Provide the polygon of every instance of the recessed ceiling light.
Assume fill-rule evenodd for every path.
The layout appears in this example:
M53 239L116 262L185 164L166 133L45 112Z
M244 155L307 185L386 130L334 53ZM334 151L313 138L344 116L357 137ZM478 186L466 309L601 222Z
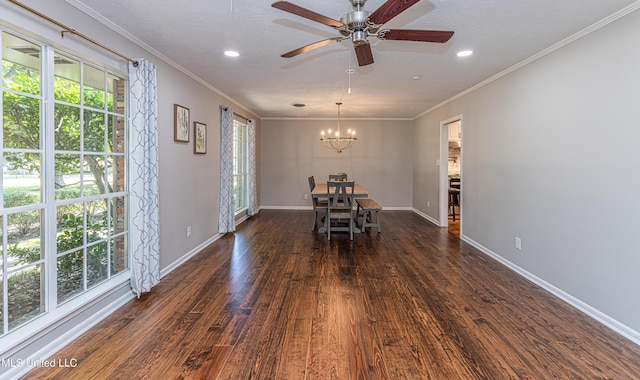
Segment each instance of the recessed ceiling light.
M473 54L473 51L471 50L464 50L457 53L458 58L459 57L464 57L469 56Z
M421 74L416 74L412 76L411 79L414 80L419 80L421 79L423 75Z
M224 52L225 55L231 57L238 57L239 55L239 53L235 51L229 50L228 50Z

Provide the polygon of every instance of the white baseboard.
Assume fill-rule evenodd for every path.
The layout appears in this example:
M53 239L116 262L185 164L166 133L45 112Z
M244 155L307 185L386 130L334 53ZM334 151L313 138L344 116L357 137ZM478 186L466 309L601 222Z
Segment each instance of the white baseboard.
M309 210L309 211L313 210L313 206L261 206L260 209L273 210ZM383 210L404 210L409 211L416 210L411 207L399 206L392 207L383 205Z
M19 357L24 360L34 362L51 356L122 306L134 298L134 294L130 291L129 283L125 282L91 302L81 307L63 319L42 330L21 347L25 347L36 344L38 340L66 325L74 326L27 356L20 356L20 347L12 351L11 356ZM520 275L536 284L562 300L625 337L634 343L640 346L640 332L634 330L587 304L525 270L471 239L463 235L462 240ZM209 245L224 235L217 234L199 245L161 271L161 278L174 270ZM26 366L17 366L0 373L1 378L11 379L18 378L33 368ZM83 314L117 292L122 292L125 287L124 293L86 318ZM440 224L435 219L415 209L409 209L437 226ZM403 210L406 208L393 208Z
M28 363L36 363L51 357L57 352L121 307L135 298L127 278L127 280L99 297L85 304L54 323L39 331L26 341L4 353L2 359L17 358L12 363L26 363L22 365L17 365L9 368L5 371L0 370L0 379L16 379L24 375L34 367ZM161 278L174 270L216 240L224 235L217 234L194 248L162 270L160 274ZM124 293L100 308L99 304L110 296L119 292ZM35 345L45 343L32 352L27 352ZM99 309L87 315L91 308L99 306ZM57 337L46 342L48 334ZM237 222L239 223L246 219L244 218ZM60 333L57 329L64 330ZM74 358L65 358L70 360Z
M203 249L209 245L223 236L223 234L216 234L186 253L182 256L161 270L160 274L160 278L162 278L183 264L191 258L197 254Z
M569 294L549 283L529 272L466 236L461 234L460 239L525 278L551 293L573 307L583 312L592 318L640 346L640 333L604 313ZM414 212L439 227L438 221L416 209L413 209Z
M419 215L430 222L439 227L440 227L439 221L432 217L414 208L410 209L415 213Z
M525 278L551 293L573 307L583 312L592 318L640 346L640 332L637 331L611 317L606 314L549 283L522 268L466 236L462 235L461 239L488 256Z
M160 278L162 278L183 264L213 242L221 238L224 234L218 233L197 246L170 264L162 270L161 269ZM249 218L249 215L245 215L236 221L236 226Z
M135 298L128 281L126 281L90 302L83 305L66 316L39 331L30 338L3 355L3 360L8 360L16 364L0 374L1 379L17 379L34 368L30 363L36 363L50 357L118 309ZM104 300L117 293L123 293L115 299L88 316L83 315ZM43 340L50 334L55 336L58 329L64 329L69 328L34 351L28 354L29 350ZM71 361L75 358L65 358Z
M271 210L313 210L313 206L261 206L260 209Z

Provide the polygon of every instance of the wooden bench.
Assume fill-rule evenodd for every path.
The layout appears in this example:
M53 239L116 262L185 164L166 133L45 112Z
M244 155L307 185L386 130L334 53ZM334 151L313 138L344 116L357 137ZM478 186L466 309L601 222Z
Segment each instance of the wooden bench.
M357 204L356 221L358 220L360 216L363 218L361 227L363 232L365 232L366 227L372 227L376 226L378 231L381 232L380 217L380 210L383 208L377 202L372 199L368 198L354 198ZM374 212L375 214L375 224L372 220ZM360 209L364 212L360 215Z

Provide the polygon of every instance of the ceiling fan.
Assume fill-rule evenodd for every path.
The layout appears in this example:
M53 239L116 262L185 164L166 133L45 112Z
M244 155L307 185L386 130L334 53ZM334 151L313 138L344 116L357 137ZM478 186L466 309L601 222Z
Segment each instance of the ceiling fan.
M374 63L372 51L367 37L374 37L383 40L400 40L424 42L445 43L453 36L453 31L414 30L406 29L381 29L382 25L389 21L419 1L420 0L388 0L373 12L361 10L367 0L350 0L355 10L342 16L339 21L325 16L286 1L278 1L272 4L272 7L324 24L338 30L341 36L326 39L304 46L281 55L281 57L290 58L320 47L347 39L352 39L359 66L364 66Z

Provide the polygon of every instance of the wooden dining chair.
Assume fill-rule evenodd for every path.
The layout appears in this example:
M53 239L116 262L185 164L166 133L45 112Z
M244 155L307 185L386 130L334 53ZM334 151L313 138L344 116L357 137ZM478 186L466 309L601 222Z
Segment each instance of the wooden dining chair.
M325 224L327 228L328 240L330 240L332 231L348 231L350 234L350 240L353 240L354 228L353 201L353 197L355 185L355 181L327 181L327 189L328 205ZM334 223L343 224L348 224L348 226L334 225Z
M313 218L312 231L314 231L316 227L317 220L320 213L326 214L328 205L328 198L322 198L314 197L311 195L313 207ZM307 178L309 183L310 192L312 192L315 187L315 180L313 175Z

